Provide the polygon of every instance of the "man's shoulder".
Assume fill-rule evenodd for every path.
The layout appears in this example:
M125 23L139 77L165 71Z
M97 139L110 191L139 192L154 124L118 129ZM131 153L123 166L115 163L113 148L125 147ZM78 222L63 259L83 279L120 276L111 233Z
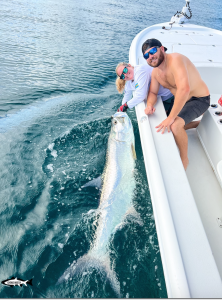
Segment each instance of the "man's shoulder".
M180 63L184 62L184 63L188 60L190 60L187 57L179 53L170 53L172 54L168 54L169 59L169 63L172 65L174 65L178 63L178 62L182 62Z
M169 54L168 66L168 70L172 72L173 74L177 74L177 73L182 71L184 72L187 68L191 62L187 57L179 53L171 53L173 54Z
M156 77L157 72L158 72L157 68L153 68L152 73L152 78Z

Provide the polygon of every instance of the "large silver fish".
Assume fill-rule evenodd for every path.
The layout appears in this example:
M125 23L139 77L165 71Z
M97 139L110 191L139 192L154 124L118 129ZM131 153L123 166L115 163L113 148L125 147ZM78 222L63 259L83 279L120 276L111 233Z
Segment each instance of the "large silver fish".
M110 135L108 140L108 144L105 168L102 177L102 188L99 208L98 209L99 218L94 240L88 253L71 266L63 275L58 282L60 282L65 279L69 279L74 273L81 272L88 266L92 265L97 267L98 269L105 266L106 272L110 274L110 280L114 275L110 268L109 262L108 247L111 235L115 232L115 228L120 225L127 213L131 212L133 195L135 186L134 172L136 155L135 150L135 142L132 124L130 119L126 113L122 112L116 112L112 118L112 123Z
M99 208L100 213L99 222L95 236L94 242L90 250L90 254L93 256L101 259L107 252L107 246L108 246L111 234L115 231L116 226L120 224L128 210L132 207L132 203L133 193L135 186L134 170L136 154L135 153L135 142L132 124L130 119L126 113L118 112L112 117L112 125L108 143L108 145L105 169L102 178L103 182Z

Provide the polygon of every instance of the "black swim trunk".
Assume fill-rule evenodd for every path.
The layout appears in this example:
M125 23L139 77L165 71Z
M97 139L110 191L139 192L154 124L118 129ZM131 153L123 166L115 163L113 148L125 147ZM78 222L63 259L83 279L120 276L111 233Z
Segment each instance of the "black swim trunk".
M187 101L182 109L178 115L180 117L185 121L185 125L189 123L200 116L209 108L210 104L210 95L203 97L192 97ZM164 106L168 116L170 113L174 103L174 97L171 97L171 98L163 102ZM166 101L166 105L165 103Z
M172 97L164 101L163 100L163 104L167 115L168 117L170 113L174 103L174 96L172 96Z

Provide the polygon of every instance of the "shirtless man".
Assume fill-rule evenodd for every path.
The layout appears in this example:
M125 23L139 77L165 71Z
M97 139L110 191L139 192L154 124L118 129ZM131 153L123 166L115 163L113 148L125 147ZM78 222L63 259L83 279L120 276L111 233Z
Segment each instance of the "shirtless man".
M168 48L163 47L160 41L155 39L147 39L142 46L142 51L145 59L150 66L154 67L152 74L150 88L147 100L147 106L145 110L145 114L153 114L155 110L154 106L157 100L157 96L160 84L171 91L174 96L174 103L172 103L172 109L168 112L168 117L155 127L164 134L166 127L168 132L172 131L179 149L182 162L185 169L185 171L189 163L188 156L188 138L185 129L194 128L198 126L199 122L190 122L202 115L208 108L210 104L210 94L207 86L201 78L199 72L191 61L185 56L178 53L166 54L165 52Z

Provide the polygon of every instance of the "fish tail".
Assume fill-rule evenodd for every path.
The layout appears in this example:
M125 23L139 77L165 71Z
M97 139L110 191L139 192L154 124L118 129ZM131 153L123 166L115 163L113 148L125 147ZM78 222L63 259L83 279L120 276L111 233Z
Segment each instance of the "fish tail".
M34 279L29 279L31 280L27 280L26 283L32 286L32 280Z
M120 286L115 273L110 267L110 263L108 258L106 258L100 259L89 254L86 254L71 265L59 279L57 283L57 285L61 283L66 280L70 280L70 279L81 275L93 268L94 269L95 269L99 272L104 275L109 282L112 288L115 292L117 297L119 298L121 297L120 290Z

